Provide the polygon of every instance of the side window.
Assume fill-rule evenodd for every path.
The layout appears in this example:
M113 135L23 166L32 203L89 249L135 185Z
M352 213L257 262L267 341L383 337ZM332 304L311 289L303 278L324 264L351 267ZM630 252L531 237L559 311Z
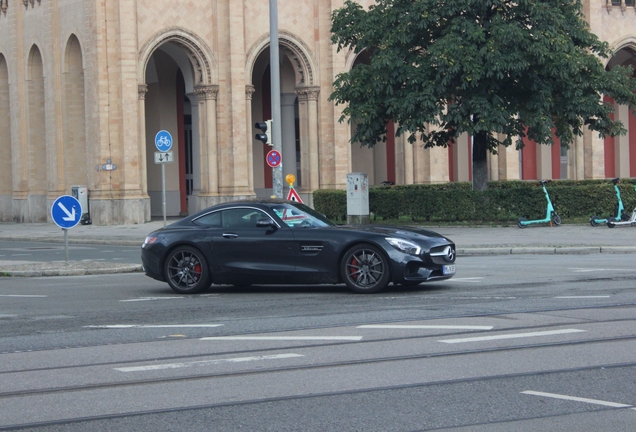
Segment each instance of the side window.
M256 221L268 216L259 210L248 208L236 208L222 211L222 226L225 228L256 228Z
M200 225L212 227L221 227L221 212L216 212L210 213L201 217L200 217L193 221L195 224Z

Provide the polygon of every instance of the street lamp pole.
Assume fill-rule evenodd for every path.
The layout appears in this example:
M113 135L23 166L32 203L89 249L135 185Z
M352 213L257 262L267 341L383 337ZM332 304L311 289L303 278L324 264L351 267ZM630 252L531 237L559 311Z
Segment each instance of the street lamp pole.
M270 0L269 4L270 8L270 67L271 85L272 139L273 149L278 151L281 155L281 163L275 168L273 168L273 189L274 195L278 198L283 198L283 180L282 176L283 168L283 162L282 143L280 81L280 73L278 25L278 15L277 0Z

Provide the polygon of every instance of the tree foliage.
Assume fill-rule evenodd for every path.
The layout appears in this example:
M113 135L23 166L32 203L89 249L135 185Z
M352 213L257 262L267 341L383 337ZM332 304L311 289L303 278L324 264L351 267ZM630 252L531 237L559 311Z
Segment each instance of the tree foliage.
M602 95L612 96L617 103L636 107L636 80L632 79L631 69L619 67L607 71L603 63L613 55L608 45L591 32L583 14L580 0L379 0L367 10L355 2L348 0L332 16L332 41L339 50L350 49L357 53L367 49L371 54L369 64L360 64L336 77L331 100L346 105L340 121L347 119L357 126L351 141L371 146L385 138L387 120L394 120L397 125L396 134L406 133L411 144L419 137L426 147L446 146L464 132L473 136L477 160L483 159L484 171L486 150L496 153L498 144L522 146L522 136L541 144L552 144L554 133L566 147L586 126L604 136L614 136L626 132L621 123L611 119L612 105L602 103Z

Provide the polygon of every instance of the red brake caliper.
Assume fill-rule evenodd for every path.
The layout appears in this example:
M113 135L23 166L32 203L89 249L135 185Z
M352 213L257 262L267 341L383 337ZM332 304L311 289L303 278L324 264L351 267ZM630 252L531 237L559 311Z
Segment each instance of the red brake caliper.
M352 275L358 271L356 268L353 268L358 265L358 261L356 257L352 257L352 259L350 262L350 266L349 271L351 276ZM355 276L356 281L357 279L357 277L359 276Z

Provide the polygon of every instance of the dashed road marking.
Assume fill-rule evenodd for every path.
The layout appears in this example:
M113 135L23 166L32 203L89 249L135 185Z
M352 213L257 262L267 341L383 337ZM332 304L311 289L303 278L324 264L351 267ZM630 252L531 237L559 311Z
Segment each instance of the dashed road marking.
M121 302L131 302L146 301L163 300L182 299L186 297L172 296L167 296L165 297L145 297L132 299L122 300L118 300Z
M583 299L602 298L609 298L612 296L606 295L600 295L598 296L563 296L553 297L556 299Z
M46 298L49 296L47 295L19 295L7 294L5 295L0 295L0 297L8 297L27 298Z
M568 400L587 403L618 408L630 408L636 410L636 408L632 405L612 402L592 399L578 397L558 394L549 393L528 390L520 393L524 394L545 397L564 400Z
M448 343L458 343L475 342L495 340L520 338L535 337L557 335L574 333L585 332L587 330L573 329L564 329L562 330L522 333L498 335L478 337L467 338L457 339L439 340L439 342Z
M222 324L183 324L161 325L132 325L116 324L114 325L94 325L82 326L85 328L91 328L114 329L143 328L206 328L219 327L224 325Z
M200 340L239 341L257 341L261 340L270 341L318 341L322 340L329 341L358 341L364 338L361 336L224 336L220 337L205 337L200 339Z
M365 325L357 326L356 328L379 329L454 329L477 330L490 330L494 328L494 326L479 326L457 325L395 325L375 324L370 325Z
M116 370L122 372L138 372L158 370L182 368L193 366L201 366L224 363L235 363L266 360L274 360L291 358L304 357L303 355L290 353L288 354L268 355L262 356L244 357L224 359L220 359L199 361L176 363L164 364L160 364L144 366L113 368Z

